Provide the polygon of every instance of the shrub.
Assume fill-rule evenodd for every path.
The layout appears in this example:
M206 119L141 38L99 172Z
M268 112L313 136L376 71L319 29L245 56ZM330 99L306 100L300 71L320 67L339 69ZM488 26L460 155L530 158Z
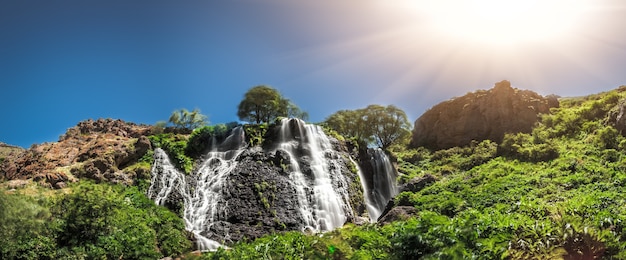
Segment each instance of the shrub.
M6 193L0 189L0 259L26 259L55 258L55 250L57 246L55 239L55 224L51 219L51 215L48 209L43 206L32 198L21 195L4 194Z
M244 125L244 129L246 137L247 140L250 146L254 146L263 145L269 126L266 122L262 124L252 125L253 124Z
M186 145L185 150L185 154L190 157L194 158L198 158L209 150L214 140L221 140L225 138L229 131L238 125L236 122L233 122L228 124L219 124L211 126L206 126L194 129L191 134Z
M502 142L498 148L498 154L514 159L517 159L521 161L533 162L537 162L553 160L559 156L558 148L553 143L549 141L538 143L534 142L530 134L522 133L518 133L516 134L505 134Z
M176 135L169 133L165 134L153 135L148 137L150 140L154 148L160 148L164 150L168 155L172 161L175 166L186 173L190 173L193 167L193 160L185 154L185 149L187 146L187 138L181 135Z
M61 197L53 206L52 210L55 217L61 222L58 235L59 256L68 256L79 254L87 258L106 258L110 259L127 258L131 259L148 258L158 258L164 255L169 256L176 255L190 249L191 245L183 231L184 223L172 213L162 208L157 206L136 188L130 188L123 192L120 187L101 184L93 184L85 183L75 188L72 194Z

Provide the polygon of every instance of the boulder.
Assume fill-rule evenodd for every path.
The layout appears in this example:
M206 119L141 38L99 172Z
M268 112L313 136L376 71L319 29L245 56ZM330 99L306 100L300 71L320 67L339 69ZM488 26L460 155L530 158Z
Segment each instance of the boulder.
M488 139L500 143L505 133L530 132L533 126L539 119L539 114L549 113L551 107L558 107L558 100L555 96L545 97L531 91L512 88L510 81L502 81L495 84L494 88L487 90L481 90L437 104L415 121L412 140L412 145L416 147L421 146L436 150L469 145L472 140L481 141Z
M385 225L395 221L404 220L405 220L413 216L417 216L417 210L412 206L397 206L392 208L392 209L388 211L378 219L378 224L381 225Z
M400 188L400 192L406 192L404 191L413 192L418 192L428 186L429 186L435 182L436 180L435 176L434 176L430 174L425 174L425 175L421 177L415 178L402 185Z

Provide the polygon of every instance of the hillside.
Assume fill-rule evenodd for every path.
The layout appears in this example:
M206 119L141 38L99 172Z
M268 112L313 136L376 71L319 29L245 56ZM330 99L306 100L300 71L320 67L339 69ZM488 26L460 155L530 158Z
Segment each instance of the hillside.
M23 151L24 149L20 147L10 145L0 142L0 163L5 160L5 158L15 155Z
M624 229L626 196L623 192L626 175L626 140L616 128L622 128L621 122L626 98L626 87L580 98L563 98L559 108L552 108L550 114L543 114L540 120L529 133L506 134L500 144L489 140L432 152L422 147L411 149L401 146L392 147L392 151L397 157L401 183L413 184L395 199L395 210L401 213L396 217L403 220L384 225L373 224L361 226L350 225L317 238L296 233L268 237L209 255L209 259L231 258L252 259L269 255L273 257L287 256L310 258L361 259L503 259L626 259L626 233ZM434 179L435 183L420 182L424 185L415 185L420 179ZM283 245L303 245L297 248ZM258 253L258 248L268 249Z
M303 182L304 194L292 186L300 177L313 178L316 154L310 141L319 138L302 134L303 129L320 129L311 125L298 122L243 127L248 147L241 151L241 142L228 142L236 128L220 129L211 126L191 133L180 133L112 120L86 121L71 129L59 142L32 147L2 164L1 184L0 203L5 209L0 213L0 258L61 258L73 256L137 259L176 256L204 259L594 259L626 259L626 196L623 192L626 181L626 86L615 90L583 97L559 99L559 104L535 116L536 123L523 131L509 131L496 140L469 141L469 145L430 150L422 146L412 148L408 142L391 146L388 152L398 172L399 193L387 206L377 223L364 223L363 202L368 193L354 185L376 181L375 177L357 177L358 170L368 171L367 160L375 157L360 153L348 142L328 131L332 149L321 154L330 164L324 167L337 170L331 178L345 178L345 183L323 191L340 194L346 224L340 229L309 228L302 232L301 205L317 210L319 197ZM203 183L202 179L193 179L206 167L238 157L239 170L232 171L232 181L216 182L226 192L220 195L230 206L216 215L218 225L208 229L190 230L185 207L189 191L199 190L194 186L167 186L176 183ZM230 248L199 254L194 242L217 234L218 239L229 240ZM218 141L217 154L207 154L206 150ZM149 190L176 191L170 197ZM293 139L282 140L287 127ZM313 223L328 223L325 218L315 217ZM61 186L54 176L66 178ZM166 207L155 206L162 198ZM358 159L358 167L349 158Z

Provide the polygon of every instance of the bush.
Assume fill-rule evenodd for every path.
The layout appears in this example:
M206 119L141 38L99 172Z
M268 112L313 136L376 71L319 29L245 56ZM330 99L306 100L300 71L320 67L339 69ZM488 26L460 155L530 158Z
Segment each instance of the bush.
M206 126L199 128L195 129L191 134L186 145L185 152L186 155L192 158L198 158L206 153L214 143L213 142L215 141L219 143L227 136L232 129L238 126L238 122L232 122L227 124L219 124L211 126Z
M558 149L553 143L549 141L536 143L531 135L524 133L518 133L516 134L505 134L502 142L498 148L498 154L514 159L517 159L521 161L534 162L549 161L558 158L559 154Z
M122 191L120 187L101 184L81 184L70 194L62 197L54 204L52 209L55 217L60 220L60 228L58 234L59 256L68 256L78 254L90 259L101 258L114 259L125 258L132 259L149 258L153 259L165 256L177 255L191 248L191 242L187 240L184 231L184 224L181 219L165 209L157 206L134 187Z
M172 161L175 166L186 173L190 173L193 167L193 159L186 155L185 151L187 146L187 138L181 135L176 135L169 133L165 134L153 135L148 137L150 140L154 148L160 148L164 150L168 155Z
M0 189L0 259L26 259L55 258L55 250L57 246L55 238L55 223L52 219L49 210L29 196L6 194Z
M256 146L263 145L265 140L265 137L267 133L269 126L267 123L262 123L264 124L260 124L254 125L250 124L244 125L244 129L246 138L250 146Z

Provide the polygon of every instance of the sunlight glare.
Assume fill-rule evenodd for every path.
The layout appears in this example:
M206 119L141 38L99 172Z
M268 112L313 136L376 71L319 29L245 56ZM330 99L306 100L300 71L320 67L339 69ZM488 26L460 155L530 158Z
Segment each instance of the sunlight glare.
M576 27L589 7L589 0L441 0L437 1L419 0L407 0L418 15L426 18L429 27L435 32L442 35L452 37L463 41L492 46L517 45L532 43L550 42L576 33Z

